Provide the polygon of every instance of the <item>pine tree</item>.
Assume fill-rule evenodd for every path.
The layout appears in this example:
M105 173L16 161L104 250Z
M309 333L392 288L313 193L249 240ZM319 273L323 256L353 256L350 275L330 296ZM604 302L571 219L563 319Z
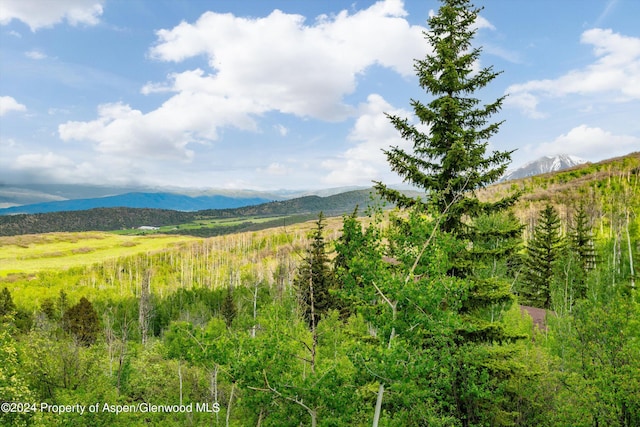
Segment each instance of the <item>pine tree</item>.
M83 296L78 303L67 310L64 315L63 322L66 331L71 333L77 338L79 342L87 346L92 344L96 341L98 332L100 327L98 316L91 302Z
M523 282L519 293L522 302L536 307L548 309L551 307L551 284L553 280L555 266L562 253L563 239L560 233L561 224L557 213L551 205L547 204L541 212L532 237L527 244L524 262Z
M7 315L15 314L16 307L14 303L10 292L6 286L0 293L0 318L1 318Z
M586 212L585 206L581 203L578 208L573 219L573 225L569 232L569 240L572 250L578 255L583 271L587 272L593 270L596 265L596 257L593 238L593 234L589 219Z
M517 192L493 201L479 201L476 191L496 182L504 173L510 161L511 151L495 151L487 154L489 139L497 133L502 122L490 122L491 116L500 110L504 97L483 105L473 94L486 86L500 74L488 66L475 73L473 65L480 58L481 48L471 46L475 33L474 24L481 9L476 8L467 0L444 0L438 13L428 20L430 31L424 34L433 52L414 64L420 87L433 98L428 104L414 99L410 103L420 123L415 125L405 118L388 116L402 137L413 144L412 153L396 147L385 152L391 168L407 182L426 191L426 199L408 197L378 182L375 187L383 197L401 207L430 211L439 219L439 229L458 238L459 248L452 256L448 275L470 280L470 292L464 307L477 320L495 307L505 307L510 304L512 297L509 283L504 280L479 277L476 273L488 240L507 247L491 249L494 259L508 257L512 252L521 229L517 221L506 221L499 231L483 228L480 218L504 215L520 196ZM481 340L501 339L500 333L484 321L470 326L468 331ZM421 132L420 127L429 127L429 132ZM490 323L496 317L490 314Z
M226 323L227 327L230 327L233 321L237 315L237 309L233 297L233 290L231 285L227 287L227 292L222 304L221 311Z
M298 291L305 318L312 329L316 326L321 317L326 314L333 305L330 290L334 286L333 273L330 267L329 260L326 251L325 243L323 234L325 226L325 218L322 212L320 212L316 226L310 237L312 240L304 260L294 281L294 285Z
M497 133L502 122L492 122L491 117L500 111L504 96L486 104L474 96L500 74L490 67L475 71L473 66L479 60L481 49L471 46L479 10L467 0L443 0L440 9L428 22L430 29L425 36L433 52L414 64L419 84L431 100L427 103L412 98L411 104L418 123L393 115L387 116L403 138L412 144L412 151L394 147L384 152L392 169L406 182L425 191L423 198L411 198L377 181L375 188L383 198L410 212L400 216L391 225L387 245L392 261L379 277L372 278L371 282L383 304L378 304L381 314L391 312L390 328L389 349L395 335L414 338L418 329L439 332L425 334L415 348L434 348L437 354L448 354L446 393L450 399L443 411L453 417L463 426L478 425L501 425L498 419L511 421L512 413L502 412L502 404L494 401L492 394L504 387L505 379L516 370L511 358L501 343L522 337L506 330L500 314L509 307L513 299L509 282L500 277L486 274L489 261L502 264L517 248L521 226L511 218L503 217L518 199L518 192L490 201L480 201L477 191L499 180L509 164L512 151L487 151L489 140ZM411 304L422 304L411 318L412 335L402 334L400 318L409 315ZM422 317L422 313L434 313L434 305L456 322L438 322L432 317ZM499 229L484 226L484 220L502 218ZM385 384L380 382L377 402L382 402ZM435 294L456 289L455 293L439 299ZM397 271L404 275L401 283L393 282ZM431 222L426 221L425 213L430 214ZM372 275L363 270L363 277ZM376 417L381 413L376 405Z
M476 196L475 191L497 181L504 173L508 165L512 151L495 151L487 156L486 151L489 139L496 134L502 122L489 123L489 118L500 110L504 97L499 98L493 102L480 106L481 101L470 95L486 86L499 74L489 67L473 73L473 65L479 58L482 49L473 47L471 43L475 33L474 24L480 10L473 7L468 0L446 0L437 14L428 20L430 31L424 34L434 52L422 60L417 60L415 65L420 87L434 97L428 104L412 99L411 104L421 125L413 125L408 119L390 115L390 119L403 138L413 143L413 152L408 152L398 147L394 147L385 152L392 169L400 175L405 181L425 190L428 201L408 197L377 181L376 188L383 197L401 207L419 206L423 207L434 206L436 211L445 215L441 225L442 230L464 236L468 234L468 225L463 218L503 211L517 201L518 193L493 202L480 202ZM420 131L418 126L427 126L431 129L426 133Z

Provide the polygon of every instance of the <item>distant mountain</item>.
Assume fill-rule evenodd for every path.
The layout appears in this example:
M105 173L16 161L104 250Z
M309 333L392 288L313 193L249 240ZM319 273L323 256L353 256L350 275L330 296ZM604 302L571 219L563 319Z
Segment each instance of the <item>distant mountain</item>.
M133 208L145 208L184 211L194 211L210 209L227 209L260 204L273 201L269 199L258 197L231 197L219 195L193 197L179 194L167 193L148 193L134 192L112 196L92 198L54 201L11 207L0 210L0 215L45 213L67 211L78 211L99 208L124 207Z
M146 225L153 226L179 225L198 220L229 218L274 217L293 215L307 215L306 219L314 218L321 210L329 216L352 213L356 206L360 206L360 212L364 212L371 201L373 189L365 189L338 194L326 197L310 196L281 201L271 201L263 204L234 208L191 211L178 211L174 210L124 207L98 208L76 211L66 211L32 214L0 215L0 236L66 231L105 231L135 228ZM181 230L175 230L175 233L204 235L197 230ZM241 228L223 227L232 231L242 231ZM212 234L218 232L214 229L203 230Z
M545 156L533 161L529 162L518 168L507 172L500 180L504 181L532 176L567 169L582 164L587 163L587 161L571 155L561 154L562 155L550 156Z

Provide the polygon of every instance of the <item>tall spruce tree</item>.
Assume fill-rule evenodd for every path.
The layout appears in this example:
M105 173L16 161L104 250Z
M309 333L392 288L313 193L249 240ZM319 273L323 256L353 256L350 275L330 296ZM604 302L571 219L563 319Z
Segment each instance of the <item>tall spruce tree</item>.
M468 0L445 0L437 15L431 17L428 22L431 31L423 33L434 51L423 60L416 60L415 67L420 87L434 98L427 104L412 98L411 104L420 124L413 124L406 118L389 115L390 120L403 138L413 143L413 151L409 152L395 146L385 153L393 171L397 172L406 182L425 190L428 201L408 197L377 181L376 188L383 197L401 207L433 205L444 216L441 226L442 230L464 236L471 232L465 219L501 211L515 203L519 195L514 194L492 202L481 202L476 196L475 191L497 181L504 173L510 161L511 151L496 151L486 154L489 139L496 134L502 122L489 123L490 117L500 110L504 97L483 105L472 94L488 85L499 73L489 66L475 73L472 66L479 58L482 49L472 46L472 40L475 34L474 24L481 9L474 8ZM420 131L419 126L429 126L428 133Z
M334 284L333 274L326 251L326 247L324 237L325 219L324 214L320 212L315 228L310 236L312 240L304 260L294 281L294 285L298 291L301 305L306 319L311 329L314 329L321 318L324 315L333 307L333 300L330 290Z
M495 151L487 153L489 139L497 133L502 122L491 122L491 116L500 110L504 97L485 104L473 94L486 86L500 74L488 66L474 73L474 64L480 57L481 49L471 45L476 31L474 25L481 9L476 8L467 0L443 0L439 13L428 20L430 30L424 34L433 52L421 60L416 60L415 67L420 87L432 98L427 104L412 98L411 104L420 124L413 124L408 119L390 115L390 120L403 138L413 143L413 150L409 152L396 146L385 152L391 168L407 182L426 191L426 198L411 198L377 181L376 188L383 197L401 207L430 210L440 218L439 229L458 238L459 248L452 257L448 275L470 279L470 292L464 308L474 320L467 330L480 340L501 339L502 333L490 325L496 317L490 314L488 322L481 320L489 310L508 305L512 298L509 283L501 279L476 277L474 264L482 263L488 249L495 256L507 257L513 249L485 248L487 241L492 240L512 247L520 232L520 225L515 221L505 221L499 230L484 228L479 218L504 214L518 200L519 192L491 201L480 201L476 191L497 181L504 173L510 161L511 151ZM419 130L426 125L430 130L426 133Z
M519 291L521 302L540 308L551 309L551 283L553 282L555 266L562 253L564 242L560 232L561 223L556 210L548 203L541 212L532 237L527 244L524 262L523 282Z
M593 270L596 265L596 257L593 238L593 231L584 205L582 202L578 207L573 219L573 223L568 235L571 248L577 255L580 261L581 269L585 272Z
M391 259L389 267L370 281L384 304L378 304L382 314L391 312L388 348L393 350L396 336L416 340L416 347L432 348L438 354L448 353L446 394L451 398L443 411L453 418L441 424L472 425L502 425L498 418L511 419L499 403L492 402L493 392L503 387L506 380L516 369L501 343L522 337L506 329L500 314L511 305L512 297L509 282L500 277L485 274L489 260L497 265L516 250L521 226L506 216L507 212L520 196L518 192L490 201L480 200L477 191L499 180L509 164L512 151L487 151L490 138L497 133L502 122L493 122L490 118L500 110L504 96L487 103L474 96L500 74L490 67L474 71L482 49L472 46L479 11L467 0L443 0L438 13L428 19L430 30L424 34L433 52L415 63L419 85L431 99L426 103L412 98L411 104L419 123L393 115L387 116L403 138L412 143L412 151L394 147L384 152L392 169L406 182L425 191L422 198L409 197L379 182L374 185L382 197L409 212L405 221L402 214L391 223L387 246ZM408 315L412 320L411 330L438 330L435 334L425 333L422 341L416 338L417 332L402 331L399 319ZM420 313L435 313L432 304L437 304L439 313L447 313L455 322L443 324ZM374 421L380 416L386 383L380 382ZM456 288L456 295L428 300L432 292L444 292ZM489 219L499 221L499 229L486 226ZM422 304L413 315L410 305ZM426 221L425 213L432 213L433 222ZM403 277L399 284L395 272L401 272ZM363 276L368 277L373 274L364 270Z

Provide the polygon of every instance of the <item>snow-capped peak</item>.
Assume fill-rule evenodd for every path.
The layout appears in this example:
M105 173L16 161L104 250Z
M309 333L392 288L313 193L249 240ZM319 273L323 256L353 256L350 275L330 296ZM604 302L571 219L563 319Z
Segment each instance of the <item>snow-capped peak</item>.
M501 180L503 181L520 178L557 171L573 167L587 162L587 161L576 156L565 154L558 154L560 155L548 156L544 156L538 159L531 161L516 169L507 171Z

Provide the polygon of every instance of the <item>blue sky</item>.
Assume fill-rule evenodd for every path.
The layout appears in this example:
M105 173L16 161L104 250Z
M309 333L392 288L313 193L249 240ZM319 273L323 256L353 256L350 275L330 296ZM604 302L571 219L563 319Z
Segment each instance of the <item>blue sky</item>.
M277 189L308 189L370 184L373 179L395 184L401 180L390 171L381 150L392 145L406 146L384 116L386 112L414 119L408 101L413 98L428 102L430 98L417 86L412 59L424 57L429 48L422 35L429 13L437 10L440 2L429 0L339 1L199 0L1 0L0 5L0 183L66 183L272 190ZM491 66L504 72L478 95L488 102L506 93L510 95L495 120L505 120L498 135L489 142L491 150L517 150L513 156L513 168L543 155L565 153L595 161L640 150L640 0L478 0L475 5L483 7L474 44L484 47L479 66Z

